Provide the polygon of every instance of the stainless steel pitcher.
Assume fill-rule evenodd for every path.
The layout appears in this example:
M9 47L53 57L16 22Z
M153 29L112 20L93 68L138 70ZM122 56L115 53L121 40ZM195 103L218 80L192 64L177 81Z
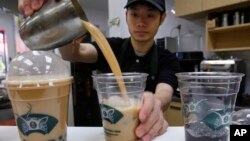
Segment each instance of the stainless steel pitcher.
M39 11L35 13L20 26L19 31L20 35L26 46L32 50L48 50L60 47L67 44L72 42L75 39L87 33L86 29L83 27L82 20L87 21L87 18L78 1L79 0L48 0Z

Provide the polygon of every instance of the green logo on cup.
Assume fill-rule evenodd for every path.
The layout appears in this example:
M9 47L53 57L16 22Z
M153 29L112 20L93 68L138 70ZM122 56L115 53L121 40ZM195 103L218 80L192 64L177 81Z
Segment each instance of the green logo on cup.
M123 118L123 114L119 111L112 107L104 104L101 104L102 112L103 119L107 120L108 121L112 124L114 124L118 122L119 120Z
M194 98L194 100L184 105L185 111L186 116L189 117L190 115L189 123L201 121L203 123L208 127L213 130L218 130L230 124L230 116L232 112L232 110L227 108L225 109L209 109L209 105L207 103L207 99L195 100Z
M57 119L53 117L48 115L38 114L29 114L27 115L23 115L18 117L17 120L17 124L19 129L23 134L27 136L33 133L40 133L45 135L46 134L50 133L54 127L55 127L58 122L58 120Z
M223 109L225 110L209 110L211 113L206 116L203 120L204 123L210 128L214 130L218 130L224 127L229 125L230 124L230 120L231 110L227 109Z
M204 110L207 108L204 108L208 106L206 105L204 105L207 100L208 99L202 99L198 101L196 100L194 100L190 102L189 103L184 105L185 111L186 114L187 112L187 115L192 114L198 114L202 112L202 110Z
M54 127L55 127L58 122L59 121L55 118L51 116L43 114L32 114L32 106L31 104L27 104L27 106L28 110L26 114L22 115L17 118L17 124L19 129L23 134L27 136L33 133L40 133L45 135L46 134L50 133Z

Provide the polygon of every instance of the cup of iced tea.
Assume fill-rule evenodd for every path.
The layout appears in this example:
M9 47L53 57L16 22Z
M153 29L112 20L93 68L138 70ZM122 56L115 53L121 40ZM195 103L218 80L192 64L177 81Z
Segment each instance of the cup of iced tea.
M221 72L185 72L181 73L177 73L182 104L183 108L185 129L185 141L229 141L229 126L231 123L231 117L234 110L236 98L240 87L240 83L244 74L239 73Z
M70 76L70 72L60 57L57 56L51 52L47 51L30 51L21 54L17 56L11 61L5 82L5 86L8 91L8 95L11 102L15 118L16 124L18 128L19 133L21 141L38 141L61 140L67 140L67 128L68 106L68 101L69 93L71 82L72 77Z
M111 73L106 73L104 74L97 74L93 75L94 82L98 95L100 105L102 114L103 124L105 136L105 141L136 141L137 139L135 134L135 130L139 123L139 111L141 106L142 98L145 87L145 83L147 78L147 74L143 73L123 73L122 76L115 76Z

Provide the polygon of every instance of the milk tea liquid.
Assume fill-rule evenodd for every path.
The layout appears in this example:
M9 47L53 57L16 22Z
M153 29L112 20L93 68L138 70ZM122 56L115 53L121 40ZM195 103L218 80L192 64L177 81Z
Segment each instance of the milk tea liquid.
M67 127L68 105L68 100L69 92L71 81L71 79L61 79L54 82L48 82L44 81L38 82L32 82L20 84L19 82L15 82L7 83L7 87L12 104L12 106L15 116L19 131L19 134L22 140L23 141L47 141L51 140L60 141L67 141Z
M140 102L134 99L130 99L124 100L123 98L119 98L119 97L114 96L109 98L109 100L103 102L102 108L103 124L105 133L105 137L106 141L136 141L137 139L136 135L135 134L135 130L139 123L139 119L138 118L140 106L139 104Z
M101 51L109 65L109 66L111 69L111 70L115 76L116 77L122 76L122 73L120 67L116 58L110 46L105 37L99 29L95 26L88 22L84 21L83 20L83 25L91 34L96 41ZM121 93L121 95L122 93L124 98L127 98L127 93L126 88L122 79L117 79L117 82L119 86Z

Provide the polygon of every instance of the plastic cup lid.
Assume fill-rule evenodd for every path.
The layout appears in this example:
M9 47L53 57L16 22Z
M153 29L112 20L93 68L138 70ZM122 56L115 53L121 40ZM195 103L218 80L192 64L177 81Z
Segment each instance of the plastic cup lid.
M56 81L71 79L70 71L65 62L58 56L52 52L50 51L28 51L16 56L11 62L9 65L8 72L7 74L5 83L10 84L19 84L32 83L36 82L37 84L44 83L52 83Z

